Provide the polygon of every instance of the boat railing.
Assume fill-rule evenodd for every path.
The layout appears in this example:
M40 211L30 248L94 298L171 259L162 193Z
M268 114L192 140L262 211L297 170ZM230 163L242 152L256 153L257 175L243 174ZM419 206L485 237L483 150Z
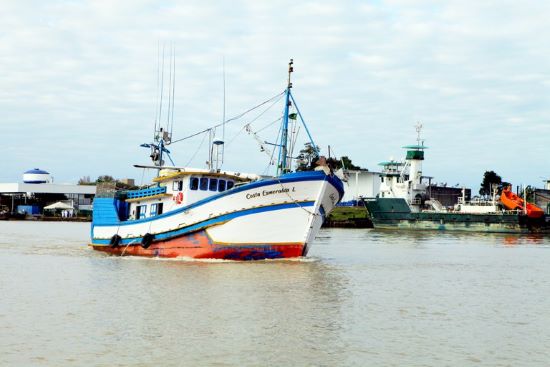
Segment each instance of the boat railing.
M127 199L134 199L148 197L152 196L166 193L167 189L166 186L153 186L155 187L151 187L143 189L127 191L126 194Z

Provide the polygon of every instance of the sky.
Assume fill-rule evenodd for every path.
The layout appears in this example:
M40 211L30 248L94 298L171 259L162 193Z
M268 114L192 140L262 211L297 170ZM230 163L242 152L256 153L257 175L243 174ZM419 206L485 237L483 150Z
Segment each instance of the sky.
M1 143L0 182L18 182L26 169L39 168L49 171L57 183L76 183L80 177L105 175L147 181L152 173L134 168L132 164L149 164L148 151L138 145L151 141L155 118L159 110L158 93L159 49L166 48L165 75L168 71L168 51L173 44L175 51L174 139L181 138L223 121L223 67L225 63L226 118L234 117L285 90L288 59L294 58L293 93L316 143L326 155L330 144L332 154L349 156L356 165L378 171L377 163L405 155L402 146L416 142L415 123L423 123L422 136L428 148L423 174L435 177L435 182L478 188L485 170L495 170L505 181L542 187L542 180L550 178L550 1L453 1L418 0L338 1L152 1L134 0L104 1L4 1L0 2L0 139ZM265 111L261 108L226 126L224 170L265 173L269 158L242 128L248 122L263 140L275 141L278 126L268 124L281 116L282 104ZM199 136L169 146L175 165L205 167L208 141ZM303 128L297 146L303 143Z

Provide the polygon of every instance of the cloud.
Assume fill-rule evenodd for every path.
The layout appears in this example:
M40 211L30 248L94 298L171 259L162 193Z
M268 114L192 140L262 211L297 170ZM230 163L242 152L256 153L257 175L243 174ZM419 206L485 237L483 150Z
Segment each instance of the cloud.
M378 1L370 2L342 1L272 2L242 1L221 3L210 1L119 1L4 2L0 4L0 106L3 116L0 122L6 155L0 167L2 181L16 181L26 169L41 164L63 182L87 175L110 174L117 177L140 175L130 165L148 159L138 144L150 139L157 102L157 45L165 42L176 47L175 135L184 136L221 121L223 100L221 64L225 57L227 116L233 116L285 89L287 60L295 58L294 92L317 143L326 151L328 145L359 164L376 170L376 162L401 154L399 147L414 140L414 122L424 121L426 142L433 148L427 155L426 172L440 181L463 182L476 186L485 169L500 168L507 180L538 183L538 177L548 175L547 148L550 77L547 68L550 56L546 46L548 3L539 0L523 4L510 1ZM240 171L262 171L267 159L251 138L241 132L238 123L225 131L237 148L228 151L227 164ZM172 148L178 164L188 162L199 146L200 138ZM282 107L264 115L263 124L274 120ZM193 163L203 165L206 151L204 147ZM276 128L264 132L266 140L277 133Z

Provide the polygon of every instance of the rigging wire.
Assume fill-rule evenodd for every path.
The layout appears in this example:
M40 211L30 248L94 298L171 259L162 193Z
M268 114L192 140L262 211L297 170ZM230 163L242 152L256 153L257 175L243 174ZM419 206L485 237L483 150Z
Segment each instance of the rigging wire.
M189 160L185 166L189 166L192 161L193 161L200 150L201 149L207 135L205 134L204 134L202 139L199 145L193 155Z
M247 124L244 124L238 131L225 145L231 145L234 141L246 128Z
M285 93L285 91L282 92L257 105L256 106L249 109L240 114L229 119L224 122L226 124L230 122L232 122L241 118L247 114L268 103L271 102ZM172 144L183 141L198 135L208 132L209 130L217 128L223 125L223 123L221 123L203 130L185 137L172 141Z
M274 156L276 149L273 149L270 159L266 168L264 171L266 175L269 171L269 169L272 164L270 163L274 161ZM279 130L275 141L278 141L280 136L282 132L282 124L279 128Z
M269 106L257 116L248 123L243 126L233 137L226 145L231 145L236 138L245 130L246 130L247 126L251 127L251 124L255 122L256 121L268 111L276 104L280 101L284 94L280 94L279 98L275 99L273 103ZM283 118L283 116L280 116L275 120L269 123L266 126L262 127L259 131L253 132L257 137L257 133L269 127Z
M279 98L274 101L271 105L248 123L243 126L237 133L226 145L230 145L242 132L242 131L246 129L246 126L250 126L268 111L276 104L278 103L283 96L283 94L281 94ZM262 131L271 126L275 123L279 121L283 118L283 115L282 115L275 120L269 123L258 131L254 132L256 134Z
M269 123L263 127L256 131L256 133L259 133L266 129L270 127L275 123L281 120L284 116L285 115L281 115L281 116Z

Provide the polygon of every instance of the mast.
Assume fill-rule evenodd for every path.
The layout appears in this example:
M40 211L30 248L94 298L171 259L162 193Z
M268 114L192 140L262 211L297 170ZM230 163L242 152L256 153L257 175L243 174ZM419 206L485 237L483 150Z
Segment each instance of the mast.
M288 75L287 88L285 94L285 103L284 114L282 124L281 137L281 141L279 154L278 171L278 175L286 173L289 169L288 164L288 139L289 109L291 105L290 96L290 91L292 87L291 79L291 75L293 71L293 59L290 59L288 70Z
M158 109L155 110L155 115L153 141L150 143L144 143L139 146L150 149L150 157L153 162L153 166L158 167L157 177L160 173L160 169L164 166L164 158L167 157L172 165L174 164L169 151L166 147L172 143L172 134L174 118L175 77L175 47L171 45L169 56L169 66L168 97L166 115L166 126L162 127L162 116L164 100L164 73L166 52L164 44L162 48L162 58L159 43L157 53L158 60L157 71L157 95Z

